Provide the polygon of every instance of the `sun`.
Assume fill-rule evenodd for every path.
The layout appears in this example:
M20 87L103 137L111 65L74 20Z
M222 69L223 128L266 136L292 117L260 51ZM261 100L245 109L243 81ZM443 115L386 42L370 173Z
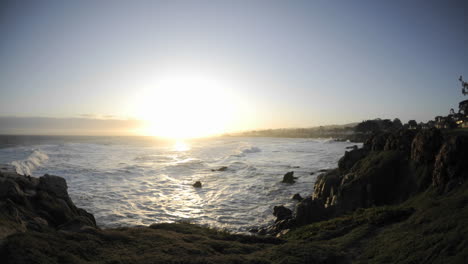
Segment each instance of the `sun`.
M236 103L229 87L226 83L221 82L215 78L197 74L177 74L173 75L167 75L154 81L141 93L141 97L138 101L138 118L143 119L146 125L141 130L142 134L160 137L178 139L205 137L224 133L232 120L235 110Z

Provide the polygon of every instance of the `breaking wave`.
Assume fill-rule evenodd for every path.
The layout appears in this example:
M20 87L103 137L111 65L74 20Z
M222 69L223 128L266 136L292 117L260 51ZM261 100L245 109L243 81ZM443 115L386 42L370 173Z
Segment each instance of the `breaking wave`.
M253 146L252 147L242 150L242 153L246 154L251 153L261 152L261 149L257 147Z
M39 150L33 150L31 154L25 159L21 160L12 161L10 164L14 166L17 173L23 175L32 175L32 171L38 167L40 167L44 162L48 160L49 157L44 153Z

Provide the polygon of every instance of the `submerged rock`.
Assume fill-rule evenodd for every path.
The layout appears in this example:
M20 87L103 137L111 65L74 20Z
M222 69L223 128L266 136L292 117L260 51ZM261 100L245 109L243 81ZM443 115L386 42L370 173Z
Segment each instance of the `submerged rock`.
M282 182L285 183L295 183L295 179L297 179L297 177L294 177L294 171L289 171L291 172L287 172L283 177L283 178Z
M196 181L192 186L196 188L201 188L202 187L202 183L200 181Z
M292 198L293 200L302 201L304 199L299 193L295 193L297 194L294 194Z
M210 171L225 171L229 168L225 166L223 166L217 169L213 169Z

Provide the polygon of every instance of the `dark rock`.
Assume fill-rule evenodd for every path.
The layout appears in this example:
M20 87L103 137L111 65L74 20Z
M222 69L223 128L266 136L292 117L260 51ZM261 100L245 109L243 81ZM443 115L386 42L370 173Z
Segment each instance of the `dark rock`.
M301 201L305 198L301 197L302 196L298 193L295 193L297 194L294 194L292 198L294 200Z
M368 150L375 151L379 151L383 150L386 144L387 139L390 135L390 133L384 132L377 132L373 134L364 142L363 147L363 149Z
M426 164L434 162L436 156L442 144L443 140L442 134L439 129L432 128L434 129L422 130L414 137L411 146L411 159L418 164Z
M432 179L432 183L433 185L439 193L447 192L466 181L468 177L468 136L457 136L449 139L441 148L436 158Z
M329 171L329 169L321 169L317 171L321 173Z
M225 171L229 168L225 166L223 166L217 169L213 169L210 171Z
M310 175L314 175L315 173L314 172L310 172L309 176Z
M338 170L336 169L323 174L319 175L314 185L314 190L313 195L312 195L314 199L321 199L326 200L329 196L333 196L333 192L338 189L341 179L341 175L340 175Z
M61 198L68 198L67 185L65 179L61 177L45 174L45 175L39 178L39 184L37 188L46 192L53 194L58 197Z
M355 149L351 151L345 151L345 153L343 157L338 161L338 166L340 170L344 172L347 171L353 167L356 162L357 162L363 158L368 154L368 150L364 149Z
M352 145L354 146L347 146L346 149L349 149L354 150L358 149L358 146L356 145Z
M80 219L81 225L96 228L96 223L93 215L82 209L76 207L68 195L66 182L62 177L46 175L38 179L34 177L20 175L15 172L3 172L0 176L0 207L2 227L7 227L5 232L0 232L0 239L9 234L16 232L24 232L30 230L41 232L54 230L75 219Z
M297 179L297 177L294 177L294 171L289 171L291 172L287 172L283 177L283 178L282 182L285 183L295 183L295 179Z
M16 198L20 196L24 196L23 192L15 181L11 179L5 179L1 181L0 182L0 198Z
M278 218L274 221L277 222L278 222L282 220L290 219L292 216L292 212L291 210L287 208L282 205L280 206L275 206L273 209L273 215L277 217Z
M386 143L384 147L384 150L397 150L401 151L405 153L410 153L411 149L411 145L414 138L416 134L416 130L402 129L392 134L387 138L387 139Z
M313 199L309 197L300 202L296 207L295 211L296 213L295 218L295 222L300 225L310 224L311 223L321 221L329 218L332 211L324 207L323 201L318 199Z
M200 181L196 181L192 186L196 188L201 188L202 186L201 182Z

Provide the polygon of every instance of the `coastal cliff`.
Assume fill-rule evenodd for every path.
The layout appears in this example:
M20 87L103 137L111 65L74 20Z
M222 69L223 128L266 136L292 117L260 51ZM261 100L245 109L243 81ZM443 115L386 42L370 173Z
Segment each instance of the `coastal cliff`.
M463 263L468 254L468 135L430 130L403 130L393 133L376 134L368 139L361 148L349 151L339 160L337 168L319 175L312 194L299 202L292 213L280 207L274 208L279 220L264 232L271 235L240 235L188 223L156 224L149 226L102 229L97 226L93 216L84 210L76 207L68 195L66 181L59 176L45 175L39 178L19 175L7 168L0 170L0 260L4 263L286 263Z

